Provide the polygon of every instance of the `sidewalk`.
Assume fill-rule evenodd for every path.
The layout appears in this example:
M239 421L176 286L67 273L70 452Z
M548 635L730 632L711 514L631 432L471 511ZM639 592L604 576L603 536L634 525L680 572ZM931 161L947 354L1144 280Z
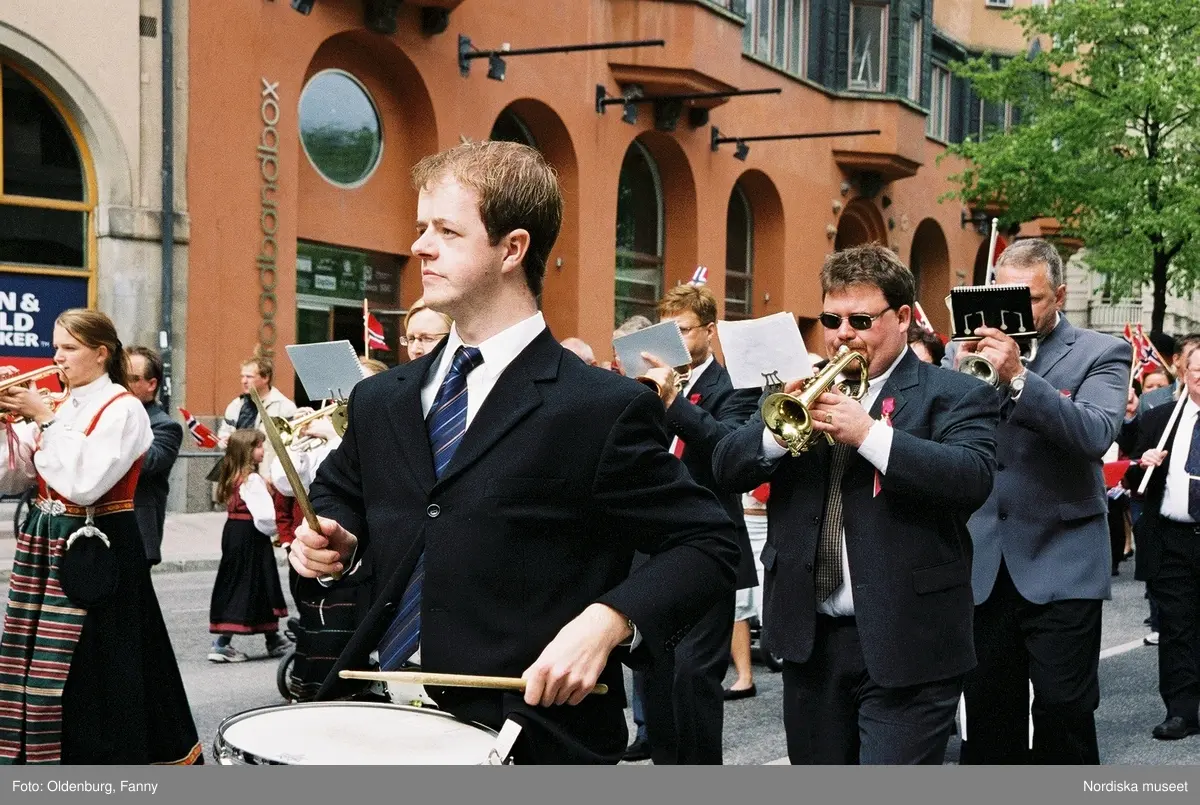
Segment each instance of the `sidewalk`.
M226 515L224 511L185 514L179 513L169 513L166 518L162 551L162 562L153 568L153 573L216 570L221 556L221 537ZM7 579L10 574L16 545L12 530L13 505L3 503L0 507L0 579ZM285 566L285 555L282 549L276 549L278 565Z

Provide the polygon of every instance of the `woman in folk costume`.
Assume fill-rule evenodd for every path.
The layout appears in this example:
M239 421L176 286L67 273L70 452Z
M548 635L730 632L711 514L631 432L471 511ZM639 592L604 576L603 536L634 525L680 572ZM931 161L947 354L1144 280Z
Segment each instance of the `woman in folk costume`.
M74 308L58 316L53 332L54 360L67 379L71 395L54 410L39 391L17 386L0 394L0 491L16 492L37 484L38 493L17 542L0 647L0 764L27 763L101 764L202 763L202 750L156 595L134 513L133 498L143 456L153 438L145 408L126 388L126 358L112 321L100 312ZM0 375L16 374L9 366Z
M227 518L222 537L222 553L210 602L210 632L218 635L206 657L212 662L241 662L249 659L248 655L232 646L233 635L264 634L269 657L282 657L292 645L279 634L279 619L288 615L272 541L277 532L275 503L269 484L258 471L264 456L264 435L257 430L239 429L230 436L217 483L217 499L227 505Z

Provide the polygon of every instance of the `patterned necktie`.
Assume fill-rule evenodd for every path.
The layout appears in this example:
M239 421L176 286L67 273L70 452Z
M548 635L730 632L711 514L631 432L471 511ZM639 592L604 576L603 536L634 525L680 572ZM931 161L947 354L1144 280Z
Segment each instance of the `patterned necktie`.
M468 373L483 362L482 353L477 348L460 346L454 356L450 369L438 391L428 416L427 424L433 455L435 474L440 479L451 460L466 431L467 399L466 381ZM379 660L381 670L389 671L398 669L413 655L419 643L420 627L420 604L424 574L423 552L417 562L393 619L379 645Z
M1189 450L1184 469L1189 476L1188 497L1188 512L1193 521L1200 523L1200 480L1196 480L1200 477L1200 421L1196 421L1193 426Z
M826 505L817 552L815 574L815 597L818 604L822 603L843 584L842 561L843 510L841 482L852 448L839 442L832 447Z

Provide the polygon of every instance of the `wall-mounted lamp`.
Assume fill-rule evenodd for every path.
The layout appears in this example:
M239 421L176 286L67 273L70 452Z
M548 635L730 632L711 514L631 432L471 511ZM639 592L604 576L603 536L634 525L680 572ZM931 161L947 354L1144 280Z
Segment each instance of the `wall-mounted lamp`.
M488 77L500 81L504 80L506 70L505 59L514 56L552 54L572 52L632 48L658 46L665 46L665 39L641 40L517 49L511 49L506 45L496 50L479 50L474 47L469 37L459 34L458 61L460 73L464 78L470 75L470 61L479 58L487 58L489 63Z
M712 127L710 142L712 151L717 151L720 144L732 142L737 144L737 149L734 154L736 158L744 160L750 150L744 143L758 141L800 140L809 139L880 134L880 130L859 130L770 135L759 135L744 137L721 137L719 131L716 126Z
M315 3L315 0L291 0L291 7L296 11L304 15L310 14Z
M833 240L836 236L837 232L837 228L831 224L826 224L825 231L827 239Z
M843 205L839 199L833 199L831 205L832 210L835 215L840 213L843 209Z
M627 89L622 96L609 97L603 85L596 85L595 107L597 114L604 114L607 105L623 104L622 120L631 124L637 123L637 106L641 104L653 103L655 107L656 128L665 131L673 131L683 110L684 102L766 94L780 94L781 88L721 91L650 96L643 95L639 86L634 93ZM694 112L708 112L704 108L692 107L689 111L689 124L707 120L706 115L693 115Z

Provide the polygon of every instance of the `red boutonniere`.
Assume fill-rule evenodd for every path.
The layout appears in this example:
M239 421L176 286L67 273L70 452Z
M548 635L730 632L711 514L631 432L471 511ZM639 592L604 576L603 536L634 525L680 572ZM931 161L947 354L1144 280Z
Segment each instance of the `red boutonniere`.
M694 393L689 396L689 402L693 404L698 404L701 399L701 395L698 393Z
M895 408L895 401L894 397L888 397L883 400L881 407L881 421L888 427L892 427L891 416ZM877 469L874 476L874 485L873 496L876 497L882 492L881 479L881 475Z

